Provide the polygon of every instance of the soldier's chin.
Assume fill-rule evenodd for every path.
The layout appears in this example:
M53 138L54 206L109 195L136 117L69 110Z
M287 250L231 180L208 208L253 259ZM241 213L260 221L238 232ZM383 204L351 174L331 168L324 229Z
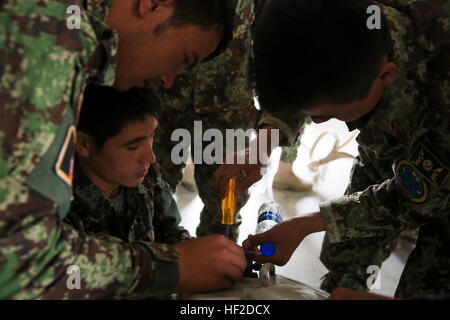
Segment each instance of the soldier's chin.
M144 177L140 178L136 178L128 181L124 183L121 183L122 186L130 188L136 187L143 182L144 178Z

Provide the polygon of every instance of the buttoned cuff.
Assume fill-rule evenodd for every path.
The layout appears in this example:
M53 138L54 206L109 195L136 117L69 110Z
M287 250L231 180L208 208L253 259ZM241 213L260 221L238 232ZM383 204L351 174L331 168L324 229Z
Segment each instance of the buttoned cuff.
M171 246L166 244L158 243L140 242L145 247L147 254L147 258L144 258L141 265L142 267L141 277L134 291L138 292L143 291L149 291L153 293L162 293L173 292L175 289L179 279L179 269L178 265L179 253Z

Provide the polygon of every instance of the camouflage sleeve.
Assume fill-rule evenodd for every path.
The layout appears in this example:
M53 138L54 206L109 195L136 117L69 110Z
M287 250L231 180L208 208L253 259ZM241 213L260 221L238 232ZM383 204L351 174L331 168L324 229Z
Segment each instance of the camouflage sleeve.
M330 242L335 243L357 238L367 238L374 237L384 234L398 233L405 230L413 230L419 227L426 215L432 215L433 210L436 205L434 202L427 205L423 205L421 218L413 215L409 204L398 189L396 179L392 178L380 184L373 185L362 191L347 195L335 200L329 201L320 205L320 214L323 220Z
M156 292L168 292L176 286L178 271L178 255L171 246L146 243L130 245L114 238L94 239L60 222L70 205L74 126L82 84L86 79L85 70L88 58L96 48L95 35L89 27L88 19L83 12L83 31L71 34L66 27L67 4L62 1L44 1L29 1L26 6L13 1L3 1L0 6L0 220L0 298L27 299L70 299L120 298L136 295L149 296ZM80 270L80 289L68 285L67 268L76 264ZM170 283L164 286L156 280L156 272L172 275Z
M380 266L389 256L398 239L398 235L395 231L391 234L362 238L351 239L337 243L331 243L329 239L330 236L327 231L323 242L320 255L320 259L329 272L325 275L320 288L329 292L338 287L345 287L357 290L364 291L369 289L366 282L370 274L367 273L367 268L372 265ZM370 185L375 185L379 174L371 162L363 163L358 156L352 169L350 186L346 189L346 194L352 194Z
M179 225L181 221L181 216L176 202L172 195L170 186L164 181L161 178L155 191L155 197L154 206L155 210L153 222L155 233L155 242L160 242L170 244L174 244L181 241L192 239L188 231Z
M448 216L449 184L449 172L447 159L450 151L448 127L448 118L444 117L436 127L437 132L441 130L441 135L431 132L420 139L412 142L412 150L398 158L395 162L393 168L392 178L378 184L373 184L365 189L325 203L320 206L320 214L324 222L329 239L332 244L355 238L367 238L391 235L407 230L413 230L434 218L444 217ZM424 146L433 144L440 153L434 153ZM385 159L376 159L376 161L389 161Z
M440 137L433 132L412 143L415 147L411 153L398 159L393 166L392 178L377 184L380 173L367 158L355 164L352 173L351 185L345 197L320 205L320 213L327 231L322 247L320 259L329 271L324 278L320 288L329 292L335 288L342 286L359 290L368 290L370 273L367 268L373 265L380 266L388 258L394 249L400 233L405 230L412 230L434 221L446 221L449 211L449 194L450 186L448 164L440 160L447 159L450 150L448 128L448 119L435 126L437 132L444 130ZM425 141L436 143L436 149L442 149L440 157L423 146ZM389 161L389 159L374 159L375 163L379 161Z
M100 239L89 237L67 225L61 223L53 202L11 180L7 183L16 183L16 187L27 193L27 201L20 203L10 203L5 210L1 210L0 223L2 236L0 250L0 268L2 276L0 280L0 299L105 299L135 297L148 297L158 292L167 292L173 290L177 282L178 266L176 262L178 255L170 246L152 243L145 243L130 245L114 237L104 237ZM80 278L81 282L79 289L69 289L67 270L73 264L81 269ZM169 276L163 285L157 281L156 273Z

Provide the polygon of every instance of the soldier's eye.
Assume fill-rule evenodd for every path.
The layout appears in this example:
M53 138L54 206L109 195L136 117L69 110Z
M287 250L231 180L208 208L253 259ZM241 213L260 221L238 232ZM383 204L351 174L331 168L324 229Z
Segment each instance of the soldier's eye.
M127 150L133 151L137 149L139 147L136 145L129 145L131 146L127 146Z

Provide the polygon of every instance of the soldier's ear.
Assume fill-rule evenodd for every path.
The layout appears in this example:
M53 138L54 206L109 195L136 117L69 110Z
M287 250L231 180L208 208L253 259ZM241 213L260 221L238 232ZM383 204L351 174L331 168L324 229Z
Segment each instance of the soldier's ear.
M386 54L381 60L380 68L377 75L377 79L381 81L385 87L392 85L394 83L396 78L398 74L398 68L396 64L392 62L388 61Z
M88 158L92 152L93 144L92 138L87 134L83 132L79 131L77 131L77 133L75 143L75 150L78 156Z
M159 9L173 6L174 0L138 0L138 3L137 12L141 18L145 18L149 14L154 12Z

